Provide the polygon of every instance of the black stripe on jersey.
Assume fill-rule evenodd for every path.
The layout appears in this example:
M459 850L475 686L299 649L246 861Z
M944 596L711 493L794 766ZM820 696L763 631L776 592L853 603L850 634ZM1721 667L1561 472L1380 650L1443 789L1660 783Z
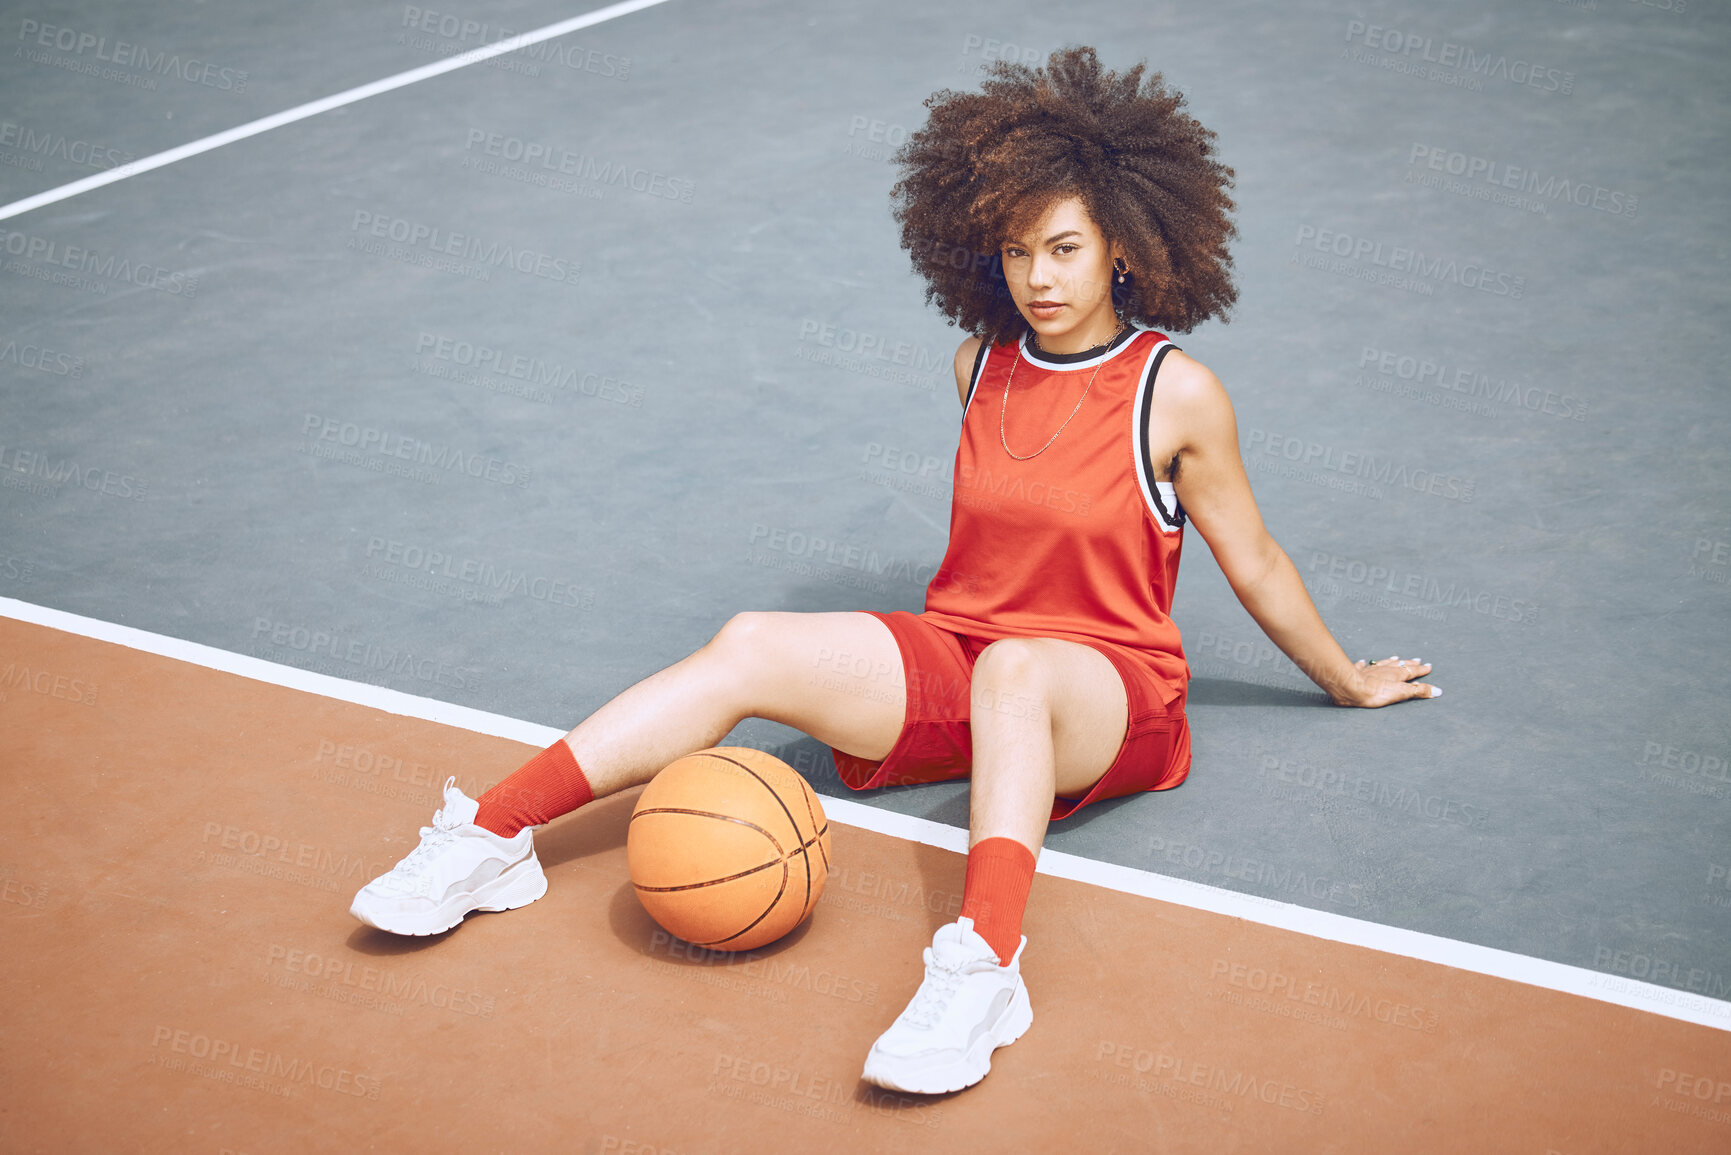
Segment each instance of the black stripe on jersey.
M1124 325L1107 343L1074 353L1063 354L1047 352L1039 349L1036 338L1033 348L1028 348L1024 342L1031 333L1025 334L1015 342L1022 351L1022 356L1032 364L1051 366L1087 361L1105 354L1108 358L1145 330L1133 325Z
M973 363L967 395L963 405L963 413L965 414L981 376L988 349L988 342L982 338Z
M1167 524L1181 530L1187 519L1181 504L1174 498L1175 511L1168 512L1157 484L1157 471L1149 450L1148 439L1151 408L1155 382L1161 364L1167 354L1178 347L1168 342L1157 351L1147 371L1140 410L1137 415L1135 456L1143 475L1146 489Z

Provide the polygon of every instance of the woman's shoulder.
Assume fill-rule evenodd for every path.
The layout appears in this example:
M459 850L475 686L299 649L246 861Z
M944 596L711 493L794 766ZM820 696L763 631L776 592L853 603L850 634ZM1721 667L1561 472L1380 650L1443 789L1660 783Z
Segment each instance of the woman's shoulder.
M972 363L985 339L980 336L969 334L961 341L955 356L956 364L964 368Z
M1204 419L1217 420L1232 413L1232 403L1224 385L1205 364L1174 346L1162 360L1157 373L1154 392L1154 404L1175 418L1185 414Z

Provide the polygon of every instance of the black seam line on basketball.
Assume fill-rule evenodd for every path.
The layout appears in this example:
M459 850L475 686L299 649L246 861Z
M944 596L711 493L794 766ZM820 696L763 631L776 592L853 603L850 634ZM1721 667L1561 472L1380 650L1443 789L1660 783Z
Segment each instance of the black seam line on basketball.
M821 831L809 841L802 843L799 850L806 863L808 878L810 874L810 868L809 857L812 847L816 846L820 855L823 859L826 879L829 867L827 855L823 850L821 839ZM815 905L816 898L808 884L808 891L803 917L809 914ZM827 821L823 830L827 831Z
M830 867L827 851L823 846L822 837L827 831L827 821L823 828L816 833L810 843L806 844L803 848L809 852L810 848L815 845L823 862L826 878Z
M808 850L812 844L816 844L823 859L826 879L829 867L829 860L822 844L822 837L827 831L827 816L820 830L817 816L812 813L813 795L809 790L802 790L802 797L807 811L808 817L815 832L811 843L806 843L804 849ZM811 903L811 899L808 893L808 909Z
M746 819L710 811L685 808L655 807L637 811L633 816L633 821L639 816L656 813L670 813L709 817L746 826L758 831L771 841L778 855L784 854L782 846L773 834L763 827Z
M781 898L786 894L788 883L788 871L785 859L780 861L783 868L781 885L777 893L770 901L763 911L746 926L733 934L717 940L712 940L695 944L700 946L709 947L728 942L748 933L778 907ZM803 922L804 913L800 918Z
M773 912L787 889L787 873L784 862L784 867L782 887L761 914L745 927L734 934L720 939L695 944L708 947L731 941L749 932L765 919L769 913Z
M749 766L729 756L710 752L708 756L729 762L749 774L762 785L776 803L781 808L797 836L798 832L797 821L779 794L765 779ZM809 857L802 854L806 877L806 896L802 907L809 907L812 899L813 887ZM776 843L777 851L781 851L780 843Z
M726 823L736 823L740 826L747 826L769 839L769 845L775 848L775 862L784 861L788 855L781 847L781 841L753 821L728 814L718 814L713 810L693 810L682 807L651 807L631 815L634 822L645 814L690 814L697 817L717 817ZM730 874L725 878L718 878L700 883L691 883L691 887L636 887L640 890L688 890L692 887L712 887L716 884L757 873L765 866L774 866L774 862L766 862L761 866L756 866L740 874Z
M636 889L646 892L659 893L667 893L707 887L746 877L777 865L781 860L768 862L733 875L693 883L674 886L657 887L635 884Z

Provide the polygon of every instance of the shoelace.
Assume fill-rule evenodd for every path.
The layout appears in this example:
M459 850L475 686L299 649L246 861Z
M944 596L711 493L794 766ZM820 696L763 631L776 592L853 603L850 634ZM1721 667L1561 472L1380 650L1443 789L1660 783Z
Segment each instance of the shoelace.
M433 825L420 828L421 843L395 867L388 877L390 888L411 894L418 893L425 888L427 881L425 872L435 851L455 837L456 821L445 822L446 811L441 808L434 813Z
M927 947L922 954L928 973L904 1017L909 1025L919 1029L931 1029L946 1009L960 982L969 956L964 953L945 951Z

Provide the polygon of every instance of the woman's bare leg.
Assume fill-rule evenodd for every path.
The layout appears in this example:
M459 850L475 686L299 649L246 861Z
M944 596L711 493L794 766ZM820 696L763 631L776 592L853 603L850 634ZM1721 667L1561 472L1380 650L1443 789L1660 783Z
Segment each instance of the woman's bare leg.
M1038 856L1056 793L1081 795L1110 768L1127 730L1128 704L1122 681L1111 661L1091 646L1060 639L1014 638L990 643L977 657L971 685L970 714L974 758L970 796L970 847L991 836L1014 838Z
M973 747L969 851L960 919L938 930L925 954L927 974L909 1005L869 1051L861 1077L888 1089L939 1094L970 1085L987 1075L991 1050L1014 1042L1031 1026L1034 1012L1021 976L1022 919L1055 794L1083 792L1108 770L1127 729L1127 701L1121 680L1109 659L1090 646L1051 638L1009 638L990 643L977 656L970 682L970 726ZM964 918L997 961L992 966L960 924Z
M744 613L736 615L707 644L686 658L628 688L593 713L564 738L594 797L647 781L673 760L718 743L743 717L757 716L788 724L844 751L868 758L885 756L900 733L905 711L905 686L898 645L887 626L867 613ZM524 830L581 804L569 789L521 799L533 811L507 835L488 825L492 837L453 834L463 822L475 822L495 791L505 794L524 789L518 778L549 774L538 757L476 800L464 800L478 809L435 812L436 832L424 827L422 843L391 870L361 887L349 912L364 924L402 935L442 934L475 910L504 911L532 903L546 892L547 882ZM446 807L455 804L447 782ZM507 806L507 819L522 814Z
M900 733L905 715L905 679L898 645L885 623L863 612L750 612L735 614L710 641L689 656L625 689L574 728L565 738L597 798L645 782L680 756L718 744L743 718L759 717L789 725L828 745L870 760L884 757Z

